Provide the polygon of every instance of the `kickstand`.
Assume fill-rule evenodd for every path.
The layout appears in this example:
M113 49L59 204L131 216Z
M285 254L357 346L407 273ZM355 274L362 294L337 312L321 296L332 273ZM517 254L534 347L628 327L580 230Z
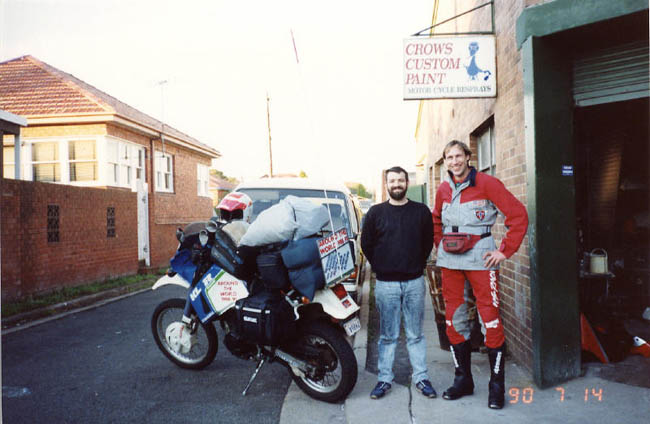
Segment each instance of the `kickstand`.
M242 393L243 396L246 396L247 392L257 375L260 370L264 364L266 360L267 359L263 358L258 362L258 364L247 385Z

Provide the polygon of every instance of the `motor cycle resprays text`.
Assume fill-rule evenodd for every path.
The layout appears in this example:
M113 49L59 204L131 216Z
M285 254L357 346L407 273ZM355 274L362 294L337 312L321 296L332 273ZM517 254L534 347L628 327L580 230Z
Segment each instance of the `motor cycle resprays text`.
M296 243L280 243L248 250L238 246L231 235L238 232L238 222L225 223L213 218L211 221L194 223L176 231L180 243L168 273L154 284L153 289L172 284L186 288L188 292L186 299L174 298L165 300L156 307L151 320L152 331L156 343L165 356L178 366L189 369L202 369L212 362L218 351L218 337L214 324L218 321L224 332L224 343L230 352L240 358L256 361L257 366L242 394L246 394L260 369L266 362L276 362L285 366L300 389L313 398L328 402L337 402L346 398L356 384L357 376L356 358L346 336L350 336L360 329L360 322L355 313L360 309L341 284L327 284L319 288L296 290L282 262L291 262L291 249L301 257L307 250L328 251L330 246L346 245L345 232L332 234L325 238L308 238ZM309 275L309 266L299 270L302 276ZM323 264L319 263L319 272L323 273Z

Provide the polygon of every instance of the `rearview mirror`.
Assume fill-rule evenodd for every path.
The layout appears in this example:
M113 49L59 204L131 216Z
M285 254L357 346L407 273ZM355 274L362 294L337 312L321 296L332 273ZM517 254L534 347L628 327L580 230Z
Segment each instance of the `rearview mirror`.
M199 234L199 241L202 247L205 247L207 244L209 238L208 234L206 230L201 230L201 231Z
M206 230L211 233L216 233L218 225L213 221L211 220L206 223Z

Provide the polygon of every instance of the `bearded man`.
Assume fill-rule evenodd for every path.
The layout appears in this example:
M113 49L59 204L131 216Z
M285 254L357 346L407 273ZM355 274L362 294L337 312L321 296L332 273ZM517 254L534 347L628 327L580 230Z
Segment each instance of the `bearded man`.
M385 179L389 200L371 207L366 215L361 236L361 246L376 275L375 298L380 317L380 335L378 343L378 383L369 396L373 399L378 399L384 396L390 389L394 379L393 366L400 329L400 321L403 313L409 359L412 367L412 382L418 391L428 398L436 398L436 393L429 379L426 362L426 342L422 327L424 312L425 286L423 275L423 270L433 246L433 223L430 210L426 205L409 200L406 196L408 185L408 174L402 167L392 167L385 172Z

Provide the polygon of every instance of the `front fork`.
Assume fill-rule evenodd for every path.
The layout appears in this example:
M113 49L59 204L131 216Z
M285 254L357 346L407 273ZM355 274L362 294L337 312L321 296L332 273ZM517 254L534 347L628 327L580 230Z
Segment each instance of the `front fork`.
M190 326L194 320L190 317L193 315L193 310L189 296L186 299L184 308L183 313L182 322L187 325Z
M196 318L196 314L191 303L190 296L188 295L186 298L183 313L182 321L190 330L193 335L198 327L199 323ZM194 274L193 279L190 285L188 292L189 293L195 288L209 267L209 264L205 264L201 263L197 268Z

